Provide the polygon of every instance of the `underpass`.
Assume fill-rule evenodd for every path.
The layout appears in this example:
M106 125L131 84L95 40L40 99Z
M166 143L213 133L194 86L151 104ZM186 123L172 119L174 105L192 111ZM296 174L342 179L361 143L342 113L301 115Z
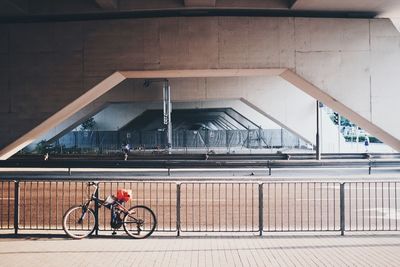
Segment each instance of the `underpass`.
M141 266L400 266L399 247L396 243L399 231L400 135L399 112L400 4L391 0L374 1L370 0L334 1L304 0L227 1L223 0L110 0L60 1L0 0L0 265L11 266ZM153 235L147 240L129 240L121 228L115 212L92 202L89 212L69 219L65 231L88 232L95 229L88 239L74 242L66 237L62 224L64 214L71 206L83 203L92 192L87 183L98 181L99 190L97 196L103 199L123 188L132 190L132 199L123 206L146 205L155 212L158 224ZM147 231L139 218L134 218L132 231ZM143 215L145 222L155 222Z

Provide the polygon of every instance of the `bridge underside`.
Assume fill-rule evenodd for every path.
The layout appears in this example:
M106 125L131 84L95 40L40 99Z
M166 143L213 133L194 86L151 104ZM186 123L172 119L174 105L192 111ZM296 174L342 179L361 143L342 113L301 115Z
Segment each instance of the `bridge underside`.
M167 78L171 80L173 101L180 102L238 100L277 123L313 143L315 138L315 100L318 100L352 121L396 150L400 150L400 127L395 118L387 115L400 113L400 107L397 102L399 79L397 75L400 49L393 44L400 40L400 35L388 19L336 19L224 17L202 18L168 18L32 24L4 24L0 26L1 42L1 90L4 96L1 100L0 121L4 126L0 131L1 159L6 159L47 132L58 127L60 132L90 114L94 114L110 102L119 102L128 98L129 102L160 101L162 92L156 88L143 88L143 79L154 78Z

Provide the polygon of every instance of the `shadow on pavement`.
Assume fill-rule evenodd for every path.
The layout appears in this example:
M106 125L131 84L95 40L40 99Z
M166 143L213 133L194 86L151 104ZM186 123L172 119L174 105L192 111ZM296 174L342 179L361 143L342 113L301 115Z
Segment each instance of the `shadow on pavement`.
M322 235L314 234L301 234L293 235L287 234L279 235L275 234L273 235L269 235L265 232L263 236L253 235L236 235L238 236L230 235L191 235L171 236L173 235L165 236L154 235L147 239L169 239L173 240L180 239L250 239L306 239L333 239L356 238L361 238L359 239L368 238L400 238L400 233L395 233L378 233L356 234L348 233L341 237L340 234L320 234ZM56 239L69 240L75 240L68 237L64 234L57 234L35 233L22 233L17 235L13 234L0 234L0 242L2 239L27 240L44 240L48 239L52 240ZM122 234L114 236L110 235L94 235L84 239L117 239L136 240L126 235L121 233Z

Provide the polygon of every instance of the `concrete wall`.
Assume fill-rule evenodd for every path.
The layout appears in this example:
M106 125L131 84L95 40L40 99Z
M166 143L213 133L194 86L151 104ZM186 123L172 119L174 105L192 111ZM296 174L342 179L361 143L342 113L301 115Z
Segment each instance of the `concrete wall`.
M174 69L253 68L289 68L399 140L400 136L400 125L396 117L387 115L400 113L400 107L397 103L399 92L400 35L389 20L383 19L372 20L240 17L227 17L187 18L170 18L77 22L0 25L0 95L0 147L3 147L32 128L116 70ZM253 104L260 105L265 101L256 95L247 95ZM268 97L275 98L280 92L272 91ZM207 97L211 99L214 91L209 89ZM289 102L283 102L284 107L293 104ZM307 109L301 109L305 116Z

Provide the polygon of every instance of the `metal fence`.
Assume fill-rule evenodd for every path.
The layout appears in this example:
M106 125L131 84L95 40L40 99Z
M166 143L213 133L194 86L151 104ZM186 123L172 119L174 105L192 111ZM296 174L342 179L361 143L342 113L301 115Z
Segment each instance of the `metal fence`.
M368 231L397 231L400 217L398 210L399 201L397 197L399 189L399 182L352 182L348 183L328 182L269 182L265 183L251 182L166 182L160 181L156 182L126 180L120 181L103 181L99 183L99 197L104 198L122 187L133 190L133 199L126 206L141 204L148 206L155 212L158 222L156 232L176 232L179 236L180 232L257 232L261 235L265 232L330 231ZM61 230L63 213L71 206L85 201L90 193L86 185L87 181L31 180L1 180L0 185L0 229L14 229L16 234L20 230ZM99 231L111 230L109 209L101 208L98 213L99 223Z
M346 231L385 231L398 230L398 227L400 216L398 209L399 201L398 197L399 186L399 182L354 182L346 184L345 198L346 200Z
M263 185L264 201L264 231L338 231L341 229L340 222L340 183L309 182L307 183L269 183Z
M13 229L14 227L14 221L15 201L14 203L15 195L15 183L12 181L1 181L0 186L0 199L1 203L0 208L0 229Z
M259 192L257 183L181 183L180 188L180 230L183 232L252 232L259 231L259 201L258 196Z
M287 147L294 148L307 147L307 143L297 136L285 129L253 129L249 130L174 130L173 135L172 146L179 149L198 148L217 148L229 150L232 148L260 148ZM131 145L132 148L149 149L164 148L166 144L165 133L158 131L72 131L63 136L56 141L53 148L57 153L67 153L77 151L84 153L93 151L104 153L121 150L121 145L126 143Z

